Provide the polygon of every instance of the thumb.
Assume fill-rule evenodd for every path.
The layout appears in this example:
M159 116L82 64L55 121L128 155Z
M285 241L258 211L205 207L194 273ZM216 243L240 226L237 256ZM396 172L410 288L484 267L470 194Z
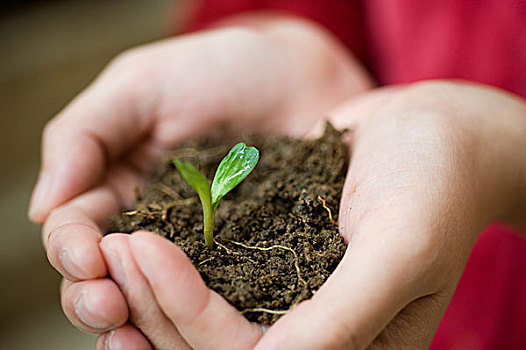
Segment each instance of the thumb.
M208 289L198 272L184 253L175 244L160 236L150 232L136 232L129 238L130 246L137 265L148 282L156 300L166 316L173 322L179 332L193 349L251 349L260 337L262 332L261 327L248 321L237 310L218 294Z
M403 293L391 291L397 285L392 283L379 262L374 261L378 254L364 251L360 252L353 250L353 254L346 253L344 258L334 273L310 300L303 302L282 318L272 327L268 331L257 345L256 350L267 350L280 348L289 349L360 349L366 348L389 322L403 307L406 301Z
M311 299L300 304L271 327L256 346L257 350L286 349L364 349L374 343L382 348L426 348L431 340L450 297L443 297L418 285L409 276L412 268L411 257L390 253L388 245L377 245L355 244L352 240L342 261L333 274Z

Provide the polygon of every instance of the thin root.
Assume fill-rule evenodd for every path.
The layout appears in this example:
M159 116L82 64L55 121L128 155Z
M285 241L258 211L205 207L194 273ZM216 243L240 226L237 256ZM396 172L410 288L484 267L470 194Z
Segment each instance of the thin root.
M299 259L296 252L292 249L292 248L281 245L273 245L269 247L265 247L249 246L242 243L231 240L229 240L229 242L235 245L237 245L247 249L257 250L264 251L268 251L274 249L280 248L289 251L293 254L295 259L294 264L298 277L298 281L302 283L306 288L307 284L303 278L301 276L301 271L299 267Z
M257 262L243 255L242 254L242 253L234 251L230 249L224 245L220 243L216 240L214 238L214 243L219 247L225 250L230 254L233 254L238 256L249 261L255 265L257 265Z
M220 243L216 240L214 238L214 243L219 247L223 249L229 253L236 255L241 255L241 253L237 252L234 251L230 249L224 245Z
M169 211L176 206L176 202L173 202L166 205L165 206L162 212L161 218L163 221L167 221Z
M199 266L205 263L214 259L214 257L209 257L211 258L208 258L198 263L198 267Z
M329 217L330 220L333 225L338 226L334 219L333 218L331 210L327 205L325 200L320 196L317 196L318 200L321 202L323 207L327 210Z
M245 309L241 311L241 314L244 314L250 312L262 312L271 314L282 315L287 313L291 310L290 309L286 310L274 310L263 308L252 308L250 309Z
M164 184L159 184L158 187L160 191L169 196L175 199L182 199L181 195L178 193L172 188Z
M294 219L300 220L303 224L307 224L307 221L303 218L296 216L293 214L289 212L288 214L289 216L290 217Z
M193 202L195 202L196 198L194 197L190 197L190 198L178 200L172 202L165 205L162 211L162 215L161 217L163 221L167 221L169 212L171 209L179 205L183 206L189 204Z
M242 255L243 258L249 261L255 265L257 265L257 262L247 257L243 256Z
M151 203L150 202L147 206L147 208L153 211L161 211L163 207L157 203L155 202Z

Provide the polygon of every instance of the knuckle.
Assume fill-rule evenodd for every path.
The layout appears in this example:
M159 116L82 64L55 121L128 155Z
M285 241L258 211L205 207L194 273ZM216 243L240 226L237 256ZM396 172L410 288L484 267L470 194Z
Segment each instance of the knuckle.
M55 134L58 127L58 120L57 116L46 123L43 129L43 144L45 145L49 140L53 139Z
M54 245L49 243L55 242L57 238L57 234L65 228L71 227L78 222L73 217L67 220L63 220L64 214L67 214L67 208L63 207L58 207L51 210L45 223L42 230L42 238L45 249L49 249Z
M145 48L141 47L134 48L128 49L120 53L112 59L104 71L103 76L107 76L110 75L113 79L116 76L124 75L126 77L132 76L134 72L139 72L143 70L151 62L150 55L151 57L150 51Z
M108 66L108 69L117 68L119 68L125 66L129 66L134 64L137 58L136 50L134 49L128 49L120 53L112 59Z
M44 233L44 242L45 246L51 249L57 245L60 246L62 242L62 238L69 232L73 231L78 223L71 221L67 221Z
M153 54L150 49L140 47L129 49L119 54L111 60L95 83L93 88L100 89L103 85L109 94L116 94L120 96L127 96L134 91L140 88L145 81L143 77L147 76L151 77L156 68L154 63L157 59L153 57L154 53Z
M99 230L91 224L74 220L66 220L50 227L46 227L43 231L42 238L46 251L47 257L51 265L63 276L72 281L101 277L106 274L105 265L101 263L102 259L98 250L98 246L97 242L100 235Z

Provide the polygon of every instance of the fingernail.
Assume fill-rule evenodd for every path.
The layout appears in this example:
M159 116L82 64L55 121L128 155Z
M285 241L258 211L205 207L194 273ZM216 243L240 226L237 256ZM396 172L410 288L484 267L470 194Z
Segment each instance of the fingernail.
M155 263L158 259L159 252L152 248L150 244L145 244L144 240L136 240L136 236L144 234L140 231L132 234L130 241L130 246L138 264L140 269L144 275L148 279L152 279L155 275L156 272Z
M78 317L83 324L91 328L97 329L101 329L101 330L109 328L111 325L107 324L107 322L102 322L96 318L91 310L88 292L84 290L80 295L74 302L75 311Z
M59 259L62 266L70 275L79 279L86 279L91 277L91 274L84 268L76 263L72 257L70 252L68 248L63 248L59 254Z
M125 276L122 257L120 253L117 249L109 248L103 246L102 248L105 254L106 262L112 278L119 286L122 289L125 285Z
M37 183L31 197L28 215L31 220L40 221L47 210L47 205L46 200L50 192L51 186L51 181L52 177L49 171L43 171L39 176Z
M115 332L113 329L112 331L107 334L105 338L104 345L105 350L116 350L119 348L117 347L112 346L112 339Z

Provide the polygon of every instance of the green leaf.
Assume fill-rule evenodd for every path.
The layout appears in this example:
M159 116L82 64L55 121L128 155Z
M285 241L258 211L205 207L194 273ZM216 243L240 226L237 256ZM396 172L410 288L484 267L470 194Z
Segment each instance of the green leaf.
M183 178L198 194L201 201L203 212L203 219L205 243L211 251L213 248L213 232L215 209L212 208L211 201L211 193L210 186L206 177L189 162L182 162L177 159L173 161Z
M201 201L203 212L203 228L206 246L212 250L214 245L213 233L215 212L219 202L223 196L240 183L253 169L257 163L259 158L259 151L253 147L248 147L243 143L238 143L221 162L217 170L211 188L205 176L190 163L177 160L173 161L175 165L185 181L197 192Z
M207 216L208 211L212 212L211 199L211 193L210 186L206 177L189 162L182 162L177 159L173 161L175 165L181 174L184 179L198 194L202 204L203 208L204 216Z
M225 158L221 162L216 171L211 188L212 207L214 212L219 202L222 198L225 195L246 178L256 165L259 159L259 151L254 147L248 147L243 143L238 143L233 147Z

